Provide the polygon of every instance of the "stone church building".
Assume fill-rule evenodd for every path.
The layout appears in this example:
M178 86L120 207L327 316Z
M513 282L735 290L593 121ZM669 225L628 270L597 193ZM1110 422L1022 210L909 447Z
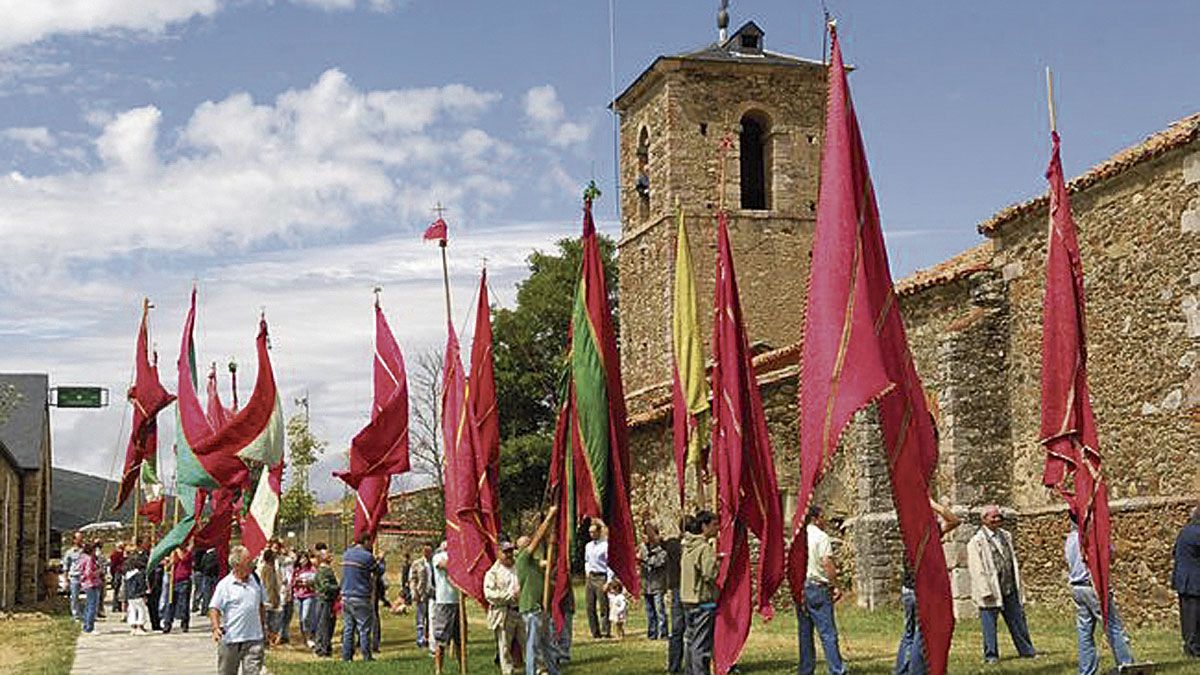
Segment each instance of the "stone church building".
M744 310L767 414L786 517L790 522L798 479L797 378L824 122L825 74L822 62L767 51L762 30L751 21L727 38L700 50L657 58L613 103L620 116L621 236L619 243L621 350L631 429L635 517L652 517L673 532L679 510L671 449L671 301L677 203L689 223L706 344L711 326L705 307L713 291L716 208L727 209ZM1200 124L1199 114L1185 118L1070 181L1086 276L1090 378L1113 514L1115 590L1126 614L1140 619L1174 616L1175 595L1169 588L1172 540L1200 495ZM980 506L998 502L1014 535L1030 602L1069 606L1061 550L1067 527L1064 503L1039 483L1045 454L1038 442L1040 415L1040 341L1047 198L1043 196L1005 208L975 227L983 239L977 247L896 282L914 358L940 424L941 461L933 490L968 520L945 544L957 611L972 614L966 571L966 542L977 527ZM839 563L859 605L871 607L898 601L902 551L878 427L869 409L856 417L816 498L841 525Z

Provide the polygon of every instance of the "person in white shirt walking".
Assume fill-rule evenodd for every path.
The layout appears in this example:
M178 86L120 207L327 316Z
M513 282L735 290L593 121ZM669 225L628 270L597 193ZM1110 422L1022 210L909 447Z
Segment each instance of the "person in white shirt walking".
M593 639L611 638L611 627L609 617L609 606L606 587L612 576L608 563L608 545L604 525L594 521L588 530L592 540L585 545L586 599L586 609L589 628Z
M972 599L980 613L985 663L997 663L999 659L997 632L997 617L1002 614L1019 656L1032 659L1036 654L1026 622L1022 601L1022 587L1019 567L1013 546L1011 535L1000 527L1002 519L999 506L993 504L985 507L982 513L982 525L969 542L967 549Z
M218 675L237 675L240 667L242 675L258 675L262 670L264 654L264 627L266 619L265 599L263 588L251 573L254 568L254 560L244 546L238 545L231 548L229 555L230 572L217 585L209 604L209 616L213 640L218 644Z

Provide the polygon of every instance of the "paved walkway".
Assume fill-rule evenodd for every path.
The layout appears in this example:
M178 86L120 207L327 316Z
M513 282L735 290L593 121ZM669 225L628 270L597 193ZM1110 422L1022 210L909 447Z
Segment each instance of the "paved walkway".
M143 675L174 674L181 675L211 675L216 672L216 648L211 639L207 618L196 614L191 617L192 626L190 633L180 633L178 626L169 634L131 635L128 626L122 621L124 615L109 611L107 619L98 619L94 634L80 634L76 646L76 655L71 674L113 674L136 673Z

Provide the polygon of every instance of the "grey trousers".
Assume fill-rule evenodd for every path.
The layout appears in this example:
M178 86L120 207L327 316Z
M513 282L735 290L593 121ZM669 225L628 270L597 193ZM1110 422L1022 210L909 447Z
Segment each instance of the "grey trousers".
M222 642L218 644L218 675L238 675L240 666L242 675L259 675L262 670L264 655L263 641L249 641L229 644Z

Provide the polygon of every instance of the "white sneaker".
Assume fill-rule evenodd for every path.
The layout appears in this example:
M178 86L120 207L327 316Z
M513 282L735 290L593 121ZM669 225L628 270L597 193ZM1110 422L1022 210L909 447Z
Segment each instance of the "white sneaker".
M310 649L315 648L316 644L314 640L310 639L308 639L306 643L307 645Z

